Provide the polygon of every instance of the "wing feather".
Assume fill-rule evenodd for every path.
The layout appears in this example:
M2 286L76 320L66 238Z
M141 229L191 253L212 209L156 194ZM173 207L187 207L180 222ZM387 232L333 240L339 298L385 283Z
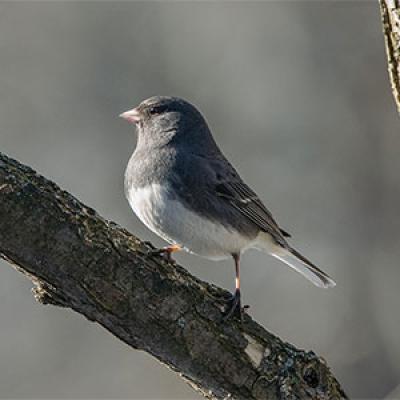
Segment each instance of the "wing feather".
M272 235L278 243L285 244L286 242L284 236L290 235L286 232L281 230L269 211L264 205L254 191L251 189L240 179L228 180L218 183L215 188L217 195L223 198L227 201L243 215L250 219L254 223L262 230Z
M200 191L205 189L211 192L210 195L215 195L228 204L234 209L239 212L261 230L271 234L274 239L280 244L286 247L287 243L284 237L290 237L290 234L280 228L269 211L264 205L255 192L248 186L243 181L235 169L222 154L213 154L212 158L207 157L196 154L192 154L187 159L189 164L183 168L187 180L193 180L196 175L196 180L189 185L181 186L197 187ZM204 173L195 175L188 172L194 168ZM182 170L180 175L182 177Z

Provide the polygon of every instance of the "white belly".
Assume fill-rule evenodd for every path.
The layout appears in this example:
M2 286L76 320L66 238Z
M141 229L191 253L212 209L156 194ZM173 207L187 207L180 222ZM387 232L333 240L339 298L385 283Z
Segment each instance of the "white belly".
M133 210L140 220L151 230L168 242L178 244L182 246L189 251L208 258L215 259L222 259L228 257L233 253L239 252L251 247L254 243L234 230L229 229L206 218L201 218L195 213L191 211L175 200L169 193L167 187L157 184L153 184L146 187L138 189L134 188L130 188L128 192L128 200Z

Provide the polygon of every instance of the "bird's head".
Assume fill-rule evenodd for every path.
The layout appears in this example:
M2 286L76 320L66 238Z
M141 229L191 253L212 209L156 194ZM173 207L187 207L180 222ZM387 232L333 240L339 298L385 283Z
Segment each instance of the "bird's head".
M205 137L210 135L206 121L198 110L190 103L178 97L160 96L154 96L143 101L136 107L119 115L129 122L135 124L139 137L139 141L151 145L162 145L173 141L178 144L182 143L191 142L202 141Z

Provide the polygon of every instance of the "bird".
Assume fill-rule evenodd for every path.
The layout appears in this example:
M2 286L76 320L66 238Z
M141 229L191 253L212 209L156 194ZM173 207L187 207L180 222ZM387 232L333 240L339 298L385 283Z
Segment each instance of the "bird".
M241 304L240 275L241 256L247 250L253 248L269 254L291 267L319 287L326 288L335 286L335 282L325 273L288 243L289 234L280 227L259 197L244 181L219 148L203 115L195 106L182 98L170 96L153 96L143 101L136 107L119 115L135 126L137 133L137 144L125 170L124 183L125 194L132 210L146 226L170 245L155 251L170 258L172 253L182 250L213 260L233 258L235 269L235 288L226 308L224 317L243 316L244 308Z

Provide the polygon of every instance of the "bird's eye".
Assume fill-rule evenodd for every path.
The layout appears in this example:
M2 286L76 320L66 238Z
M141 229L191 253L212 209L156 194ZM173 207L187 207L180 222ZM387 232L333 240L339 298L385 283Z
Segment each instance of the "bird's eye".
M166 111L167 110L167 106L165 105L154 105L156 106L151 106L149 109L149 113L152 115L160 114Z

